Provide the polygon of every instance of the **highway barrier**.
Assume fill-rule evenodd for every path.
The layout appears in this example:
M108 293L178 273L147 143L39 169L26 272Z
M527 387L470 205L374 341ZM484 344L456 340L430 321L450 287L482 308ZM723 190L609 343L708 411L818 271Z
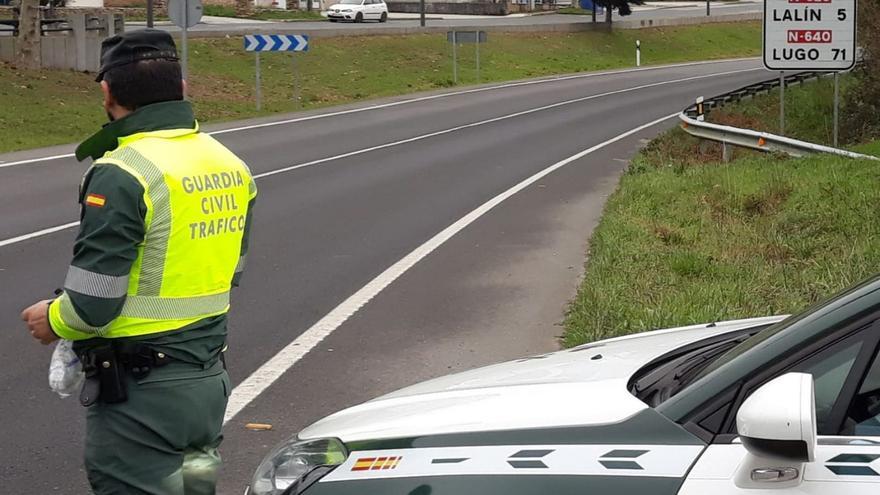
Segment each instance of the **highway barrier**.
M724 161L729 160L729 146L737 146L767 152L779 152L798 157L816 153L824 153L853 158L879 160L880 158L763 132L706 122L704 117L714 109L719 108L727 104L749 99L761 94L766 94L780 87L781 82L779 78L774 78L706 99L701 97L680 113L681 128L686 132L696 137L722 143ZM832 72L809 71L785 76L784 85L801 84L824 77L834 76Z

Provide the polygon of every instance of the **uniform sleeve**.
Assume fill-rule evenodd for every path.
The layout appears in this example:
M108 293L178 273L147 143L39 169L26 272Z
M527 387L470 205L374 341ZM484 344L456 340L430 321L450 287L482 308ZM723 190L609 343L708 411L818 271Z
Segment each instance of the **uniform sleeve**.
M50 304L49 318L52 328L60 337L71 340L81 340L99 336L120 313L125 302L131 268L138 255L138 246L144 241L146 206L144 202L144 188L133 176L114 165L97 162L86 176L79 196L82 207L80 229L74 245L74 255L67 274L62 295Z
M253 210L256 202L257 194L257 190L253 178L250 178L249 193L249 199L246 216L245 226L241 243L240 256L232 281L232 287L238 287L246 264L249 247L249 240L253 222Z

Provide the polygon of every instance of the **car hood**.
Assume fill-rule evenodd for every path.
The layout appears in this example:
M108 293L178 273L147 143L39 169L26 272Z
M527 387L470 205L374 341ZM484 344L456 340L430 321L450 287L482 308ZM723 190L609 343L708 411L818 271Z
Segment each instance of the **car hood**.
M346 9L350 9L356 7L361 7L361 5L345 4L334 4L330 6L329 6L327 10L333 10L337 9L341 10Z
M654 331L597 342L565 350L503 363L443 377L417 384L328 416L300 432L299 439L334 437L346 442L454 433L548 427L600 425L620 422L649 407L627 391L627 382L636 371L653 360L679 347L720 334L781 321L784 317L768 317Z

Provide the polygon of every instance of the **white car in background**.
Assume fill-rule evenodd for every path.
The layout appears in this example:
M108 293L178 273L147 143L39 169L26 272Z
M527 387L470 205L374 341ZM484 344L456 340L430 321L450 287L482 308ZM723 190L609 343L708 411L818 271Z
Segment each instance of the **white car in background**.
M388 8L384 0L342 0L341 2L330 6L327 11L327 16L330 22L345 21L350 21L359 23L365 20L376 20L380 22L386 22L388 17Z

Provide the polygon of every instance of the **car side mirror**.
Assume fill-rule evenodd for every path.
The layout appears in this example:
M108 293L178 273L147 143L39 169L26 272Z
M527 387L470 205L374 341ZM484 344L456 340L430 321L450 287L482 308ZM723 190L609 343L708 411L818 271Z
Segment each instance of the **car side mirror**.
M747 458L738 469L735 480L739 488L781 488L799 485L803 475L803 463L814 461L817 436L813 375L802 373L787 373L763 385L744 401L737 414L737 427L740 438L748 453Z

